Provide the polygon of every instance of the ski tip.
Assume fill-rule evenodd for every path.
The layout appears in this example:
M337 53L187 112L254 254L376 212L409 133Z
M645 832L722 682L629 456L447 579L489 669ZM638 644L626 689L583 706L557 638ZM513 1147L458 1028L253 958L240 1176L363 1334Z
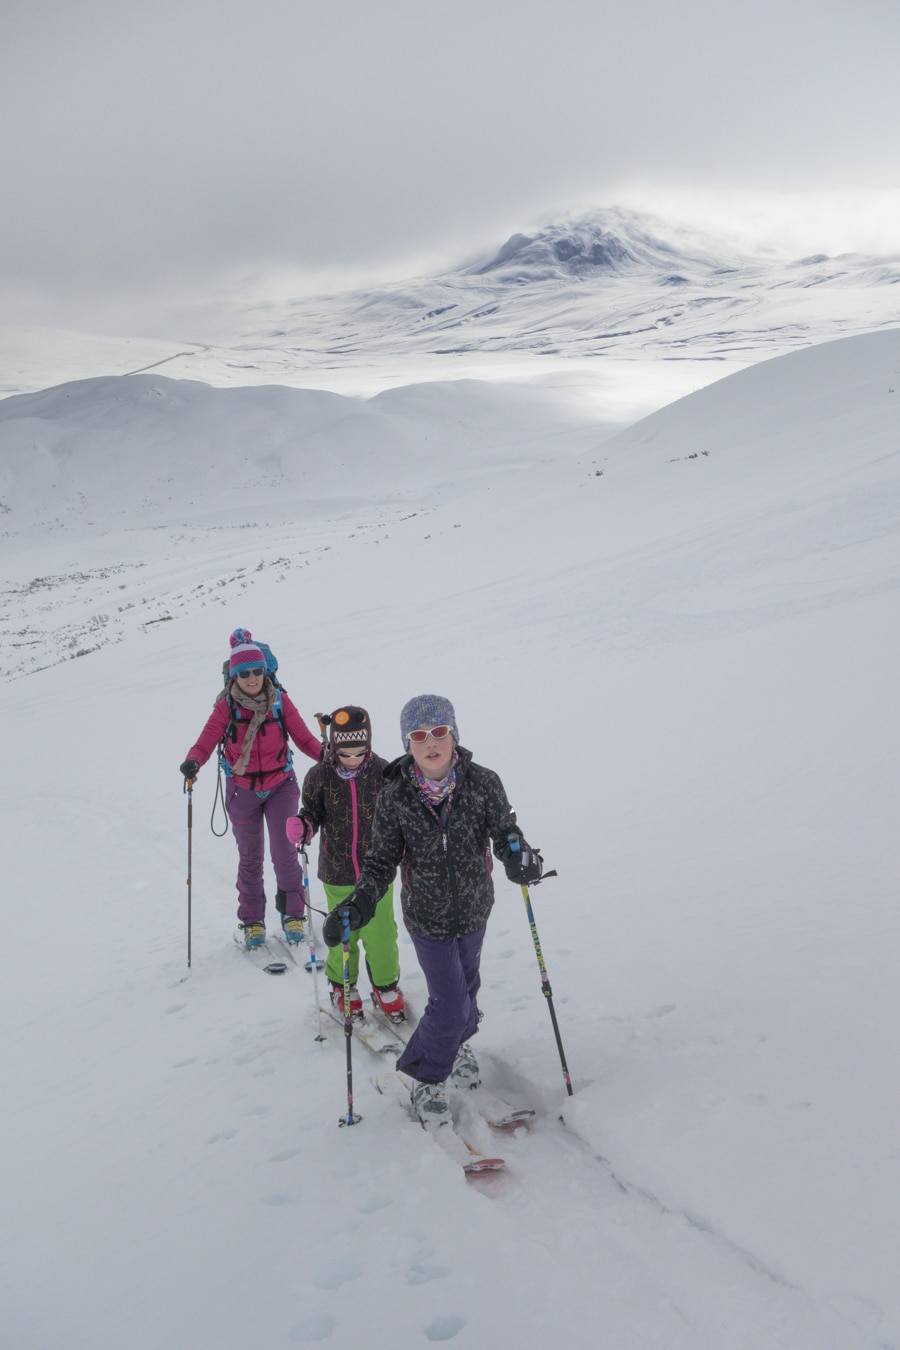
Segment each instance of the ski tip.
M514 1133L518 1128L530 1126L535 1119L536 1114L534 1108L524 1108L508 1112L506 1115L495 1117L490 1115L486 1117L491 1128L500 1133Z
M495 1172L505 1170L506 1166L505 1160L498 1158L488 1158L479 1156L464 1164L464 1171L468 1174L477 1174L485 1172Z

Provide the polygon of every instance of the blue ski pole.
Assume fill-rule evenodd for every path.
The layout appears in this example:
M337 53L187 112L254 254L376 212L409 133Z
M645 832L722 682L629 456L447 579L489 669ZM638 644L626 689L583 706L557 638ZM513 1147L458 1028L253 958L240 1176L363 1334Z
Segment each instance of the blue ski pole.
M347 1098L348 1108L346 1116L340 1117L339 1124L350 1126L360 1122L362 1117L354 1113L353 1104L352 1069L352 1031L351 988L349 972L350 949L349 944L350 930L349 915L342 913L342 948L344 1011L344 1028L346 1047L347 1085Z

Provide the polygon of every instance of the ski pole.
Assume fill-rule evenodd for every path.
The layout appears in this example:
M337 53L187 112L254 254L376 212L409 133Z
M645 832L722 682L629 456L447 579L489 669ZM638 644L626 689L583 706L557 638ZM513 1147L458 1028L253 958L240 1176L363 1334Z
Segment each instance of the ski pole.
M320 757L320 762L325 760L327 752L328 742L328 736L327 729L332 720L330 714L322 714L316 713L315 716L319 727L322 746Z
M188 847L188 873L187 878L188 896L187 919L187 964L189 971L191 967L191 934L192 902L192 801L193 779L185 777L183 790L188 796L187 817Z
M574 1095L563 1047L553 1000L551 985L544 960L530 897L529 887L523 883L521 887L535 952L541 976L542 991L547 1001L565 1083L568 1095ZM509 835L508 839L512 853L520 851L521 846L518 835ZM555 876L555 872L547 872L544 877Z
M542 991L547 1000L552 1024L560 1059L563 1075L568 1095L573 1096L573 1091L569 1071L567 1066L553 1000L552 991L542 952L531 903L528 885L521 886L530 928L541 975Z
M322 1015L318 989L318 964L316 954L314 926L309 896L308 861L305 846L299 850L304 896L305 910L308 921L308 946L310 955L309 966L313 974L314 995L317 1017L317 1033L315 1040L320 1043L326 1039L322 1031Z
M354 1113L353 1106L352 1071L352 1034L351 989L349 972L350 952L349 942L350 932L349 917L345 913L342 917L342 946L344 1009L344 1028L346 1047L347 1079L347 1100L348 1106L347 1115L340 1118L339 1124L350 1126L360 1122L362 1117Z

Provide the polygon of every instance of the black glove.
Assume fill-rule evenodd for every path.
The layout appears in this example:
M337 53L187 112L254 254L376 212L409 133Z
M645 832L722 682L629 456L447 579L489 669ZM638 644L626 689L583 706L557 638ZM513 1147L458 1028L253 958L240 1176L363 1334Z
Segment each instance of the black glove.
M343 943L343 922L345 915L348 920L350 930L358 930L365 923L360 909L351 896L330 912L324 923L322 932L324 941L328 947L337 947Z
M501 851L501 858L508 879L515 884L529 886L539 881L543 871L543 859L538 851L527 846L523 847L524 842L519 835L510 835Z
M194 759L189 759L181 764L180 771L186 779L195 780L199 772L200 766L198 761Z

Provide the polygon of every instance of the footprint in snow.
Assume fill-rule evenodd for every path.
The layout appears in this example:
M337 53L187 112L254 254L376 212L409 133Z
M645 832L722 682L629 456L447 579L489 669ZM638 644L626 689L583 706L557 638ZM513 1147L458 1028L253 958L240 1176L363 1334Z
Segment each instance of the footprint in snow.
M411 1261L407 1278L407 1283L411 1285L423 1284L436 1279L445 1278L450 1274L449 1268L433 1263L430 1259L434 1254L432 1250L424 1249L416 1258Z
M392 1197L384 1194L380 1195L377 1194L362 1202L358 1207L359 1211L364 1214L371 1214L389 1206L393 1203Z
M259 1053L254 1050L236 1055L234 1058L234 1062L239 1065L249 1064L252 1063L259 1058Z
M331 1263L323 1267L316 1283L319 1288L330 1290L336 1290L346 1283L360 1278L363 1273L363 1266L358 1262L343 1259Z
M224 1140L229 1140L235 1137L238 1132L236 1128L226 1128L207 1138L207 1142L211 1144Z
M433 1342L449 1340L455 1337L466 1324L466 1319L455 1315L446 1315L434 1319L423 1331L428 1340Z
M292 1329L289 1335L294 1342L309 1343L323 1341L331 1337L337 1324L335 1318L329 1314L321 1314L310 1318L303 1324Z
M272 1156L271 1161L275 1163L290 1161L297 1157L302 1156L303 1150L298 1148L283 1151Z

